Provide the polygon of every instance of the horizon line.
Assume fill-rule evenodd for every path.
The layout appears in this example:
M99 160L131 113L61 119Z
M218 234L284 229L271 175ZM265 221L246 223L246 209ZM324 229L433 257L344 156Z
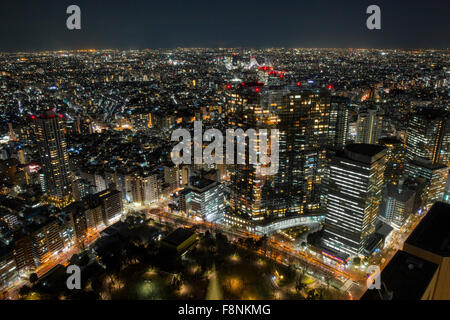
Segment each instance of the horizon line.
M183 47L166 47L144 48L79 48L75 49L71 48L57 49L36 49L12 51L0 51L0 54L10 54L33 53L46 53L51 52L55 53L60 52L85 52L108 51L140 51L163 50L180 50L178 49L187 50L203 49L218 50L256 50L254 51L263 50L320 50L318 49L326 50L369 50L402 51L449 51L450 47L444 48L440 47L428 48L400 48L362 47L260 47L262 48L254 47L244 47L240 46L234 47Z

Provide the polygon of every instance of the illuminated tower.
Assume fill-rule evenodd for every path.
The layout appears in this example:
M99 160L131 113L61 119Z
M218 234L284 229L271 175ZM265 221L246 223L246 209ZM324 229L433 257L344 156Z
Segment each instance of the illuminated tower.
M51 111L45 111L38 117L33 116L34 130L41 160L41 164L44 176L44 182L43 187L50 199L62 205L69 199L71 188L71 177L69 167L68 156L62 120L63 115L58 115Z
M429 161L426 161L417 159L410 162L407 162L405 166L405 173L410 177L424 183L424 188L422 196L423 203L427 206L430 206L438 201L442 201L445 193L445 188L448 177L449 170L447 166L439 163L433 164Z
M348 98L340 96L331 96L330 111L328 130L328 145L326 158L328 164L331 160L331 157L337 152L343 149L347 143L347 139L349 130L349 107L348 109L349 102ZM325 165L324 171L322 175L321 188L321 203L322 211L326 210L328 192L329 174L329 165Z
M333 158L330 165L330 173L328 191L328 199L323 242L326 247L338 252L353 255L361 253L367 239L375 230L375 224L379 207L381 200L384 177L386 148L380 146L367 144L350 144L341 152L337 153Z
M356 143L376 144L381 136L382 128L383 116L376 111L378 110L373 109L369 109L360 113L359 113L357 122Z
M325 161L325 149L328 142L328 131L330 100L330 95L328 91L318 91L306 90L296 87L285 87L281 89L266 89L257 85L243 83L238 90L229 90L227 97L228 124L230 128L253 129L279 129L279 168L277 173L273 175L258 175L255 165L231 165L229 169L231 184L231 203L232 213L227 221L238 226L249 228L249 225L263 225L268 222L281 218L305 214L314 214L319 212L320 194L319 190Z
M403 175L404 171L405 155L405 150L404 145L402 141L395 138L387 137L379 140L379 144L387 149L387 160L385 174L385 183L390 183L397 184Z
M441 163L448 166L450 159L450 112L444 110L440 110L432 108L424 108L417 111L411 118L408 125L406 146L407 152L406 156L409 161L416 160L414 159L431 161L432 164Z
M347 138L349 129L348 123L349 111L348 107L349 99L344 97L336 96L332 96L331 99L330 112L329 135L329 146L334 149L343 149L347 142Z

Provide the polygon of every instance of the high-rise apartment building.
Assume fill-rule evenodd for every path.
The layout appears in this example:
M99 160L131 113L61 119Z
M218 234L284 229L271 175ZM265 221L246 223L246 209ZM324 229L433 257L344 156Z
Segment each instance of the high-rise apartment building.
M44 190L52 200L62 205L66 204L71 192L71 179L66 142L64 134L64 128L62 120L62 115L58 115L51 111L45 111L39 117L32 116L37 146L38 146L41 160L41 165L44 176L43 184Z
M81 245L91 236L97 232L102 230L105 226L102 214L103 213L102 206L100 200L97 196L93 195L89 195L82 199L84 200L72 203L64 209L71 216L73 221L75 234L77 243Z
M253 164L237 165L230 165L231 199L232 214L244 221L243 226L250 224L263 224L272 220L285 217L318 212L320 207L320 186L325 160L325 151L328 141L328 131L330 108L330 93L326 91L305 90L297 87L264 88L256 84L247 84L243 83L239 89L228 91L227 100L228 124L230 128L247 130L252 129L279 129L279 168L277 173L273 175L260 175Z
M96 189L94 184L93 186L88 180L84 179L78 179L72 182L72 193L73 197L76 201L80 201L83 198L90 194L91 194L95 193Z
M161 180L158 174L153 172L141 172L137 171L126 175L125 182L126 192L125 198L131 202L143 204L147 204L152 203L158 201L160 196L162 192L161 187Z
M381 200L384 175L386 149L380 146L368 144L349 144L342 152L338 152L332 159L330 166L330 174L328 188L327 211L326 215L323 242L324 246L330 248L335 251L351 255L361 254L367 238L374 232L378 210Z
M122 215L123 211L122 195L120 191L116 190L107 189L107 190L100 192L94 195L99 199L101 204L103 221L105 226L108 226L118 221Z
M40 265L49 262L52 258L65 250L74 244L75 238L73 220L69 216L67 220L60 217L56 218L52 217L43 223L38 225L32 225L31 238L33 253L38 265Z
M164 182L166 185L167 190L171 193L180 188L181 175L181 171L178 165L172 165L174 164L170 165L165 165L163 171L164 169Z

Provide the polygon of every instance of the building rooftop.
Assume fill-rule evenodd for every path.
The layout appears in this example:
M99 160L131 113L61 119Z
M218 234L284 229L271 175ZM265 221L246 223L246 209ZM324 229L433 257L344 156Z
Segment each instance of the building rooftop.
M381 236L385 239L392 231L393 229L394 228L380 220L377 220L376 225L376 234L382 235Z
M106 189L102 191L95 194L95 196L100 197L98 198L102 198L106 196L113 195L120 193L120 191L112 189Z
M424 107L426 108L421 108L417 111L416 115L418 115L424 118L431 120L442 120L449 117L450 113L449 111L440 108Z
M384 238L381 234L377 233L372 233L374 234L369 235L365 245L364 246L364 250L366 255L370 255L371 254L378 248L383 244Z
M403 144L403 143L400 139L393 137L387 137L377 140L383 145L387 145L391 144L395 145L398 144Z
M380 277L382 285L380 290L374 289L366 291L360 300L417 300L421 299L438 268L436 264L427 261L402 251L398 251L394 256L389 263L381 273Z
M344 151L338 154L339 156L343 156L349 159L360 162L364 163L369 164L373 163L384 156L386 152L386 148L378 145L366 144L361 144L350 144L345 147Z
M370 144L356 143L354 144L350 144L346 146L346 149L351 152L354 153L372 157L376 156L378 153L382 152L385 148L381 146Z
M430 161L418 159L415 159L406 164L407 165L411 165L425 168L431 170L438 170L442 169L447 168L447 166L443 164L437 163L434 164Z
M408 188L408 186L404 187L404 185L402 181L397 185L393 185L395 184L390 183L386 185L386 196L394 199L401 202L406 202L415 196L415 191Z
M53 109L52 110L48 110L44 111L40 114L38 118L41 119L50 119L54 118L58 116L62 118L63 117L62 114L56 114Z
M187 240L193 235L196 233L192 231L193 230L182 228L178 228L167 236L167 237L161 240L167 244L177 247Z
M188 188L194 191L199 192L203 192L210 188L211 188L217 185L219 183L217 182L209 179L203 178L193 177L192 179L191 177L190 183Z
M436 202L433 206L408 238L405 243L427 251L429 251L438 255L448 257L450 256L450 204L440 202Z
M332 259L336 261L338 261L344 264L347 263L350 257L349 255L343 252L338 251L332 248L326 246L322 243L318 243L316 246L321 252L323 254Z

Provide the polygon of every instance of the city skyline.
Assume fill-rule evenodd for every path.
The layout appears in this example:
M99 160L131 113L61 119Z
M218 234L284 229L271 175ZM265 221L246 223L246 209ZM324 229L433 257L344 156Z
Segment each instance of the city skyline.
M310 1L299 0L261 1L157 1L18 0L0 3L0 300L172 300L165 312L181 315L220 316L268 315L275 300L450 300L450 219L450 58L448 0ZM209 300L215 300L221 307L212 309Z

